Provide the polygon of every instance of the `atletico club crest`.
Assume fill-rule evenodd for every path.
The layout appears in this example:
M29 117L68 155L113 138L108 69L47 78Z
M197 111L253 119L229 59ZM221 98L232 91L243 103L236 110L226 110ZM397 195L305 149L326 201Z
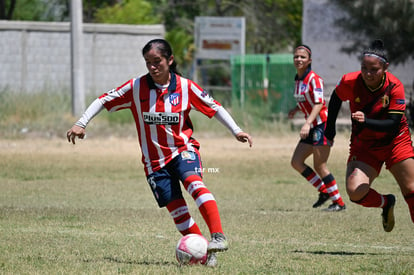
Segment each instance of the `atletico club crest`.
M170 94L169 98L171 105L176 106L180 103L180 95L177 93L172 93L174 94Z
M201 96L201 97L205 98L204 97L208 96L208 92L206 91L202 91Z
M302 84L300 88L300 92L303 93L306 91L307 87L307 85L306 84Z

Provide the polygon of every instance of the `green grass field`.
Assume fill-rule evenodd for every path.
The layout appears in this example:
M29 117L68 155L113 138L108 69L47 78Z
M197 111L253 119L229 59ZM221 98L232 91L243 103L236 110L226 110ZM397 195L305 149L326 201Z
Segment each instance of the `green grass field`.
M254 148L249 148L230 137L205 134L195 135L202 144L201 152L206 170L204 180L217 199L224 229L230 241L230 250L219 255L219 266L213 269L202 266L179 266L175 259L175 245L180 237L166 209L158 209L144 177L136 136L120 138L104 134L95 134L73 146L62 137L38 138L0 139L0 274L413 274L414 264L413 228L406 205L395 182L388 171L384 170L373 186L380 192L396 194L396 225L392 233L385 233L381 226L380 210L364 208L350 203L345 193L344 182L345 162L347 155L347 137L345 133L338 136L329 161L329 167L336 178L348 209L339 213L328 213L310 207L318 197L315 189L290 167L290 158L297 141L297 133L282 134L276 130L272 135L254 136ZM186 194L191 211L203 232L207 235L208 231L192 199Z

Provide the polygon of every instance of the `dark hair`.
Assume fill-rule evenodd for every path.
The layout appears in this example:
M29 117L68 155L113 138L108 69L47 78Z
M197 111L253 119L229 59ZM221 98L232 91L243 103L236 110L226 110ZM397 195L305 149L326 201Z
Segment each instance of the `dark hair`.
M170 45L166 40L162 39L152 39L154 40L150 40L143 48L142 51L142 55L144 55L153 48L155 48L159 50L162 56L166 58L168 60L173 54L172 49ZM177 64L174 59L172 64L170 66L170 71L171 71L177 74L181 75L177 68Z
M294 51L298 50L299 49L303 49L307 52L308 52L310 59L312 55L312 53L311 48L308 46L304 44L300 44L302 45L297 46Z
M312 53L311 49L308 45L302 44L301 44L295 48L294 52L300 49L301 49L305 50L308 54L310 59L312 57ZM309 69L307 70L311 70L312 68L312 67L311 63L310 63L307 68Z
M372 42L370 47L364 50L362 54L362 58L365 56L374 56L378 58L383 64L388 63L388 60L386 50L385 50L383 41L379 39L377 39Z

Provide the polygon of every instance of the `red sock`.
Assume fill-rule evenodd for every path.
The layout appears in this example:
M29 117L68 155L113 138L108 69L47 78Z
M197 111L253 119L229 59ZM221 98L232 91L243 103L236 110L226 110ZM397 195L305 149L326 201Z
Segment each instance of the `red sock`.
M218 232L223 233L220 216L218 209L217 204L214 197L206 187L202 181L201 177L197 175L191 175L184 180L183 184L185 188L193 198L198 206L199 210L209 229L210 233L216 233Z
M337 186L336 181L332 174L330 174L322 179L326 187L326 189L333 203L336 203L341 206L345 205L340 194Z
M178 199L171 202L166 206L171 216L172 216L177 228L182 235L186 235L192 233L201 235L201 232L198 226L193 219L190 214L186 203L184 199Z
M387 203L387 197L380 194L376 191L374 189L370 188L368 193L365 197L358 201L352 201L365 207L369 207L380 208L384 207Z
M301 173L302 176L306 178L307 181L315 187L318 191L323 193L327 193L326 187L322 180L320 178L311 168L307 166L305 170Z
M410 213L412 222L414 223L414 191L405 196L404 197L405 200L408 205L408 206Z

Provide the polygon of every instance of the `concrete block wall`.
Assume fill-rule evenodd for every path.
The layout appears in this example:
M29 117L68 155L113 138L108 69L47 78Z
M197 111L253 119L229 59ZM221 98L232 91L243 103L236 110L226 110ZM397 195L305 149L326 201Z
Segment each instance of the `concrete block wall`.
M38 22L16 21L0 21L0 91L26 92L33 93L43 91L71 91L71 45L70 22ZM145 63L142 57L141 49L150 39L164 37L165 31L163 25L119 25L97 24L84 24L84 54L85 90L87 94L97 95L120 85L125 81L133 77L146 73Z

